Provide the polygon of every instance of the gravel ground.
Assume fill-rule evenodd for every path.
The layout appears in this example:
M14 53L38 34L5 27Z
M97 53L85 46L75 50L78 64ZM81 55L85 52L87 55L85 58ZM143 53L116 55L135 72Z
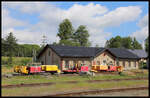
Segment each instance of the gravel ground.
M132 90L128 91L119 92L105 93L101 94L87 95L82 95L85 96L149 96L149 90L134 90L130 91Z

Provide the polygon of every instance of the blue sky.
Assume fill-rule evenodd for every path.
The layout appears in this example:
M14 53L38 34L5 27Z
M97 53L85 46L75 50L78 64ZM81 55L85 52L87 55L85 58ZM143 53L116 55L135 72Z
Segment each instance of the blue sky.
M91 37L89 38L92 43L93 47L96 43L100 46L104 46L104 43L112 37L119 35L123 37L129 36L136 37L139 42L143 44L143 40L148 36L148 2L138 2L140 1L134 2L97 2L99 1L91 2L87 2L84 1L80 2L43 2L29 2L21 2L23 3L17 2L3 2L2 5L2 9L3 13L2 18L2 34L4 38L8 33L8 32L13 31L18 39L19 39L20 43L27 43L31 44L35 43L40 44L41 39L40 41L36 38L41 38L41 35L46 34L48 42L49 43L51 43L55 41L59 42L59 38L56 35L58 31L57 29L59 24L63 19L68 18L70 19L74 27L78 27L80 25L86 25L89 30ZM94 15L100 15L95 17L94 19ZM24 34L24 37L20 36ZM77 14L82 14L80 15L82 16L78 15ZM30 36L29 38L28 40L28 36ZM122 12L124 11L125 13ZM36 37L35 35L36 32Z

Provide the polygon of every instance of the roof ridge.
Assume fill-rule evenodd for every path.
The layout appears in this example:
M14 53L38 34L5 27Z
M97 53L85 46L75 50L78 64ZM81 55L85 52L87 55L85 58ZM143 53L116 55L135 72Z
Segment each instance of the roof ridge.
M88 48L105 48L103 47L94 47L82 46L72 46L62 45L58 45L48 44L46 45L52 46L56 46L69 47L75 47Z

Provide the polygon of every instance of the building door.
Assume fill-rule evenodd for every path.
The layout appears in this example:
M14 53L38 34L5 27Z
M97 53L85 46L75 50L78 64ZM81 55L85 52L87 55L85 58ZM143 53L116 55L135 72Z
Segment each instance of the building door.
M136 68L136 60L134 63L134 67Z
M130 68L131 66L131 61L128 61L129 65Z

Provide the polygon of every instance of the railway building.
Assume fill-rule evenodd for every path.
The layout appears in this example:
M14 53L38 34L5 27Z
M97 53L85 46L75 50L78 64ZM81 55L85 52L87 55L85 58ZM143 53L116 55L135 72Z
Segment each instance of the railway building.
M142 61L146 61L147 57L147 53L143 50L132 50L128 49L112 48L94 47L83 47L67 46L53 45L47 44L43 49L38 55L38 59L42 64L43 65L58 65L58 68L62 70L66 70L71 67L72 67L76 64L86 64L90 69L92 65L101 65L99 64L108 65L114 65L123 66L124 70L137 69L139 68L139 62Z

